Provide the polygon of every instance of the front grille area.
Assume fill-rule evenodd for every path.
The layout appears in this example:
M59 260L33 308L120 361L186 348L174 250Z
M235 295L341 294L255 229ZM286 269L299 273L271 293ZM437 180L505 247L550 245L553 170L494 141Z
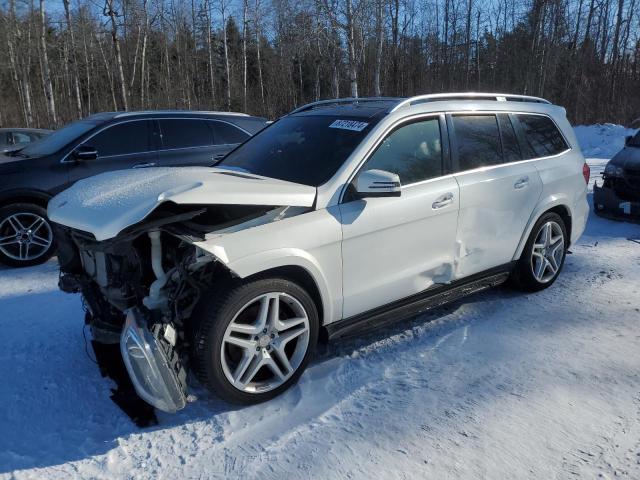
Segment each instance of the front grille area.
M612 178L612 188L621 199L629 201L640 201L640 172L634 172L632 173L627 170L623 178Z

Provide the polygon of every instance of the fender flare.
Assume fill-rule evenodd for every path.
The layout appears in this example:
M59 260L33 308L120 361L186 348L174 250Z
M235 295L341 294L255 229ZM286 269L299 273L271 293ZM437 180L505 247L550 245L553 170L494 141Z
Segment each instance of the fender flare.
M540 201L532 213L512 259L514 261L519 260L525 245L535 224L543 214L549 210L559 206L566 208L569 213L569 216L573 216L572 208L570 206L569 197L563 194L554 194L544 198ZM571 236L571 232L567 233Z
M323 318L322 324L326 325L340 316L341 303L338 298L334 298L329 291L327 278L315 258L306 251L295 248L285 248L270 250L242 257L237 259L229 260L224 252L219 247L210 250L213 255L225 264L228 269L239 277L244 278L276 268L296 266L305 270L313 280L318 290L322 304Z

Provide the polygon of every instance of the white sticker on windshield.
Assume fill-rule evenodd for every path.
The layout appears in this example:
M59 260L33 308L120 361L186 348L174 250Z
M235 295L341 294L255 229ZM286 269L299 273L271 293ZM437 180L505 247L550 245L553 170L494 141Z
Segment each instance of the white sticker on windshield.
M369 123L350 120L335 120L328 128L333 128L342 129L360 132L368 126Z

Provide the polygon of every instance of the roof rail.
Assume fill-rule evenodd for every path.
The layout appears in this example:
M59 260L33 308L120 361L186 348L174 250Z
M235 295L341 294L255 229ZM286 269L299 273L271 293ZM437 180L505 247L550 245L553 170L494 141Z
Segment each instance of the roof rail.
M551 102L542 98L532 96L497 93L485 93L469 92L467 93L445 93L421 95L408 98L395 105L391 112L397 111L399 109L417 103L422 103L434 101L457 100L463 99L468 100L482 100L505 101L513 101L551 104Z
M200 111L184 110L176 109L174 110L154 110L132 111L120 112L116 114L114 118L118 118L136 115L145 114L170 114L174 113L189 114L203 114L222 115L245 116L249 116L248 114L239 112L211 111Z
M328 105L353 104L395 101L401 101L402 99L395 97L364 97L360 98L350 97L348 98L332 99L316 101L302 106L294 110L289 114L301 113L299 112L307 111L319 106Z

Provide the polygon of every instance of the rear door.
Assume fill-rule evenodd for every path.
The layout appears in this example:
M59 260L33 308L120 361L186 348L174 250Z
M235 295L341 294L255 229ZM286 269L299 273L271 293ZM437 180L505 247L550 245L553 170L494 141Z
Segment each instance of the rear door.
M214 160L219 160L238 145L250 138L250 134L227 122L215 120L208 121L208 123L213 132L214 146Z
M173 118L157 120L160 128L162 145L159 155L159 160L162 166L207 166L213 164L222 150L215 145L214 134L209 121L202 119ZM228 147L223 151L229 151Z
M80 146L91 147L97 149L98 157L94 160L78 161L70 163L70 182L74 181L103 172L133 168L153 167L157 165L157 151L155 141L155 134L153 120L130 120L106 127L82 142Z
M451 132L453 161L456 179L460 188L460 210L456 240L459 259L455 278L461 278L509 263L512 259L525 228L542 192L542 182L533 162L525 161L510 117L506 114L465 113L449 115L447 120Z

